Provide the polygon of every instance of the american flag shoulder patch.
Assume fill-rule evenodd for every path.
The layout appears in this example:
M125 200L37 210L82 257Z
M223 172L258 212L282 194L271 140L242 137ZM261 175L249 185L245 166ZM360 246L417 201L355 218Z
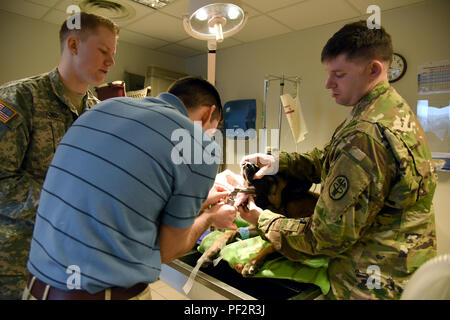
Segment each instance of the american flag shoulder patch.
M16 111L1 100L0 101L0 121L4 123L8 122L8 121L14 117L17 113Z

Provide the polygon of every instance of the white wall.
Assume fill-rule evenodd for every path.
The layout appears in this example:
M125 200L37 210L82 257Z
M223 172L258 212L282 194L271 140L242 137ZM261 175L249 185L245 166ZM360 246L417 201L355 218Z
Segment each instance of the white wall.
M236 99L256 98L259 104L257 128L261 128L261 109L263 98L264 75L268 74L293 76L297 75L302 78L301 91L301 101L309 132L307 139L296 146L284 116L283 120L281 150L305 152L315 147L322 147L331 137L334 130L347 115L351 109L337 105L324 87L326 74L320 60L320 53L327 40L348 21L342 21L226 49L221 49L219 44L217 58L216 83L224 102ZM407 74L393 85L415 110L417 99L425 99L417 94L417 66L429 61L450 59L450 44L449 40L450 21L447 16L450 11L450 0L431 0L408 7L382 12L381 23L392 36L395 51L400 53L406 58L408 65ZM435 198L438 245L439 253L450 252L450 173L439 173L439 182ZM267 128L278 128L279 92L280 88L278 82L270 85L267 121ZM198 56L188 60L187 68L190 73L206 74L206 56ZM450 101L448 93L443 99L437 95L427 97L434 101ZM229 169L238 170L237 164L226 164ZM285 93L294 93L292 87L286 87ZM450 145L447 151L441 150L450 153Z
M59 26L0 10L0 37L2 45L0 52L0 84L10 81L46 72L57 66L60 57L59 40ZM123 72L126 71L144 76L148 65L157 65L171 70L185 72L185 59L171 55L157 52L122 41L119 36L115 59L116 64L107 76L105 82L123 79Z

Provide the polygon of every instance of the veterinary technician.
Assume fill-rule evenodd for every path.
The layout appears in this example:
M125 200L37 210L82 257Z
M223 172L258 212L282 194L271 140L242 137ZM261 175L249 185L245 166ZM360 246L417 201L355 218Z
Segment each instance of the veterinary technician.
M243 161L259 162L259 177L278 167L279 172L283 172L321 184L321 194L312 216L304 219L288 219L281 215L256 207L253 200L249 198L249 207L239 209L243 218L256 225L261 236L271 242L277 250L290 259L295 260L299 252L315 255L327 255L332 257L328 270L331 287L329 299L399 299L406 283L416 269L426 261L436 255L436 239L434 213L432 201L436 186L437 177L432 166L430 150L422 127L408 104L387 81L387 73L393 52L390 35L383 29L368 29L365 20L345 25L329 39L322 51L321 60L328 74L326 88L331 90L332 96L338 104L352 107L351 114L335 131L330 141L322 151L317 149L303 154L282 152L277 160L268 155L257 154L244 157Z
M218 146L207 133L212 135L223 115L220 97L214 86L202 78L188 77L176 81L167 91L154 98L116 98L105 100L78 118L60 142L43 185L27 267L32 275L24 294L24 299L65 299L69 300L112 299L151 299L149 284L158 279L162 263L167 263L189 251L204 231L212 225L219 228L233 228L237 209L223 203L211 206L230 192L209 192L215 180L219 162L210 160L194 161L198 149L203 156L211 150L217 150ZM186 143L188 148L179 147L181 143ZM203 202L203 214L198 214Z
M88 86L101 84L114 63L113 57L116 51L116 45L119 29L112 21L97 15L81 13L76 18L71 17L62 24L59 35L60 39L61 56L58 66L50 72L32 77L7 83L0 87L0 299L20 299L28 276L26 266L37 206L43 182L56 148L65 133L76 118L99 102L92 93L88 91ZM69 28L75 20L79 24Z

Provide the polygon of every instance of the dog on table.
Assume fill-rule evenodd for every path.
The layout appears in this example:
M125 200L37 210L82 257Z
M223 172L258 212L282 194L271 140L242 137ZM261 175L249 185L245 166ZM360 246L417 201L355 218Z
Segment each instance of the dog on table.
M312 182L296 179L280 173L273 175L267 175L259 179L254 179L254 175L260 169L255 165L248 162L243 164L243 175L245 180L249 187L247 190L251 190L255 200L255 204L262 209L268 209L272 211L283 215L289 218L302 218L311 216L313 214L319 195L308 190L312 187ZM267 256L275 252L273 245L269 245L244 265L238 263L234 266L235 270L245 277L254 275L266 260ZM239 234L239 231L226 231L205 253L206 257L206 261L211 262L225 245L234 241ZM249 229L250 236L256 236L257 232L255 226L250 226Z

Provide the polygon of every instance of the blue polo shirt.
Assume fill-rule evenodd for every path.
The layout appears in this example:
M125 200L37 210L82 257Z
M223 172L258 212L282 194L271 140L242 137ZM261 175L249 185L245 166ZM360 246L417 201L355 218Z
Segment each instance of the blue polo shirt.
M176 228L187 228L192 224L214 181L220 157L218 145L196 124L189 119L186 108L177 97L168 93L164 93L155 98L136 99L130 98L115 98L104 101L77 119L60 142L46 176L40 199L27 267L38 279L60 289L69 290L67 283L77 284L73 277L73 270L79 270L81 289L94 293L109 287L128 287L141 282L149 283L158 280L161 264L157 230L162 222Z

